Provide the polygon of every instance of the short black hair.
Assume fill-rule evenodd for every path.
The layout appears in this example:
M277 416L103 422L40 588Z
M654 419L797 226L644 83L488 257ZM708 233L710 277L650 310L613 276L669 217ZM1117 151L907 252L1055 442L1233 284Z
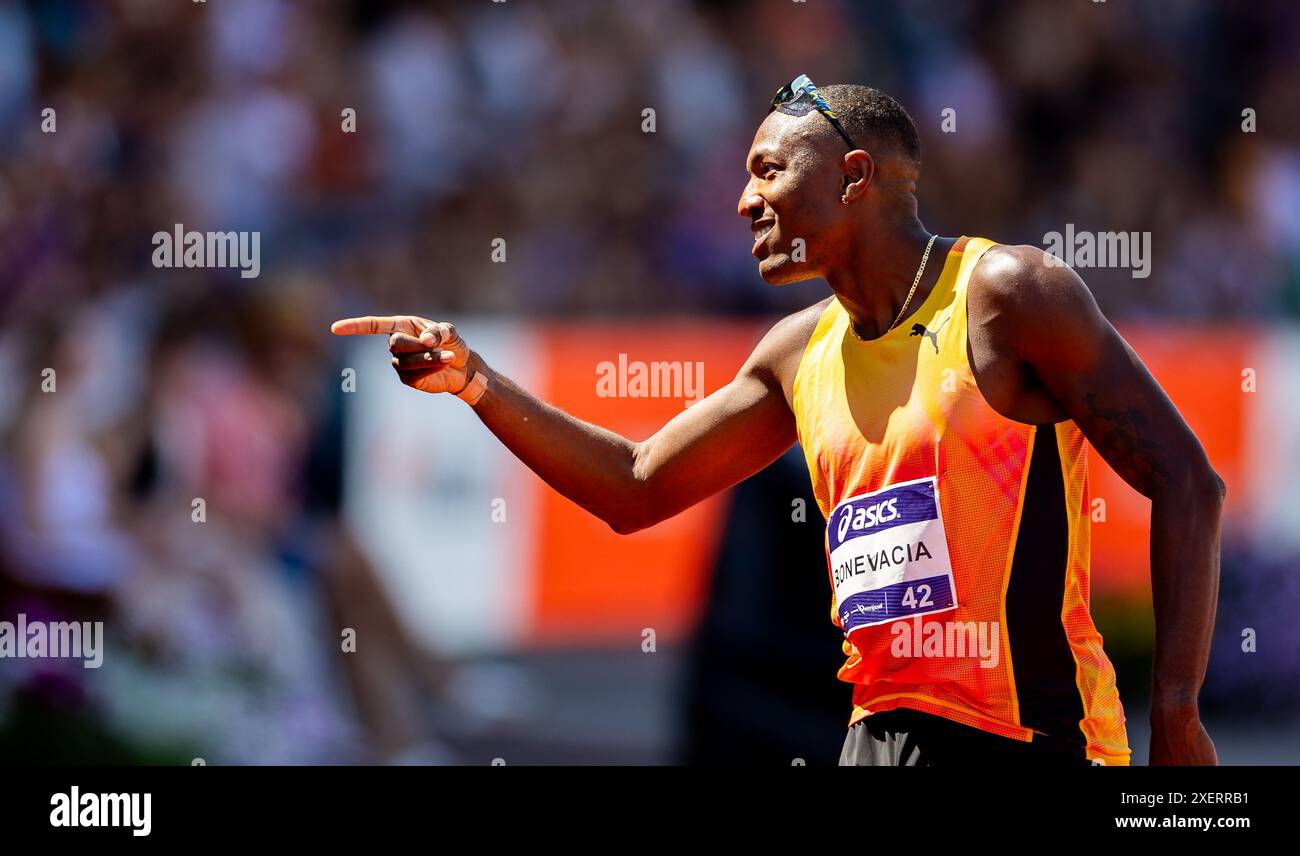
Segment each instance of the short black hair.
M853 84L834 84L818 88L852 139L867 150L883 145L919 164L921 157L919 134L913 120L901 104L887 94L875 88ZM834 132L827 122L828 130Z

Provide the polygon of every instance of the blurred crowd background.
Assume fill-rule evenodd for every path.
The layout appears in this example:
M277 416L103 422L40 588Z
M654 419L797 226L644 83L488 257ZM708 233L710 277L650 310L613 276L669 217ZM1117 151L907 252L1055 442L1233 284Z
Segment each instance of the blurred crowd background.
M329 320L353 313L584 319L778 315L819 299L818 285L772 290L756 276L747 223L735 214L748 144L774 90L803 71L819 82L867 82L895 95L916 117L923 143L922 218L931 231L1042 245L1045 232L1075 228L1152 233L1152 277L1112 270L1082 271L1106 313L1118 322L1295 324L1300 302L1300 7L1293 2L831 2L745 2L276 0L0 0L0 595L4 618L109 616L113 669L0 661L0 754L37 761L454 762L483 727L508 729L514 698L547 679L507 659L462 663L414 642L340 516L344 419ZM261 231L262 274L153 268L151 236L180 222L188 229ZM806 603L819 685L835 748L848 710L847 688L833 681L839 645L826 617L823 560L814 552L807 591L782 602ZM654 746L588 758L576 744L563 760L706 760L691 715L665 702ZM338 625L378 640L353 659L336 656ZM676 672L660 664L643 685L674 698ZM1292 649L1220 695L1249 694ZM749 745L781 739L779 704ZM688 708L703 660L682 652ZM1268 702L1271 716L1297 717L1295 694ZM207 497L208 525L193 526L191 497ZM506 239L509 263L492 263L491 240ZM57 368L57 393L41 390L44 367ZM57 131L42 132L43 109L53 107ZM342 132L344 109L356 110L356 132ZM955 110L955 133L940 129L944 109ZM644 108L655 109L655 133L643 132ZM712 718L718 736L741 733Z

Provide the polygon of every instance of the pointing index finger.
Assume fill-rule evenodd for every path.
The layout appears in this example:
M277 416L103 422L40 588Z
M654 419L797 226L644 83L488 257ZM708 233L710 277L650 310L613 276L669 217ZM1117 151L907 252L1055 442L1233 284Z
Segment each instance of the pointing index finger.
M429 322L410 316L366 316L337 320L331 326L331 332L336 335L368 335L400 333L417 336Z

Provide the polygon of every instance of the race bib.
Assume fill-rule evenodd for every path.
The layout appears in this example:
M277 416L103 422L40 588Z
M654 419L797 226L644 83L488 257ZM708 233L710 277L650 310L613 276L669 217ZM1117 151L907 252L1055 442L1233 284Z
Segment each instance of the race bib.
M954 609L957 605L951 564L937 495L937 479L932 476L891 486L840 501L828 518L828 545L836 605L846 635L856 629L895 620Z

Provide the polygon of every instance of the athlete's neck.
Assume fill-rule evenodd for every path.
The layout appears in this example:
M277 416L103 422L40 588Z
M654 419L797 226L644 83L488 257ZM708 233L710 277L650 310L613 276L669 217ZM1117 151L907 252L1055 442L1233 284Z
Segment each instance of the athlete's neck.
M889 330L907 298L931 235L918 220L909 226L855 246L846 264L827 273L826 280L848 314L858 336L865 340L877 338ZM932 290L942 270L945 256L956 240L937 237L907 310L909 316L921 305Z

